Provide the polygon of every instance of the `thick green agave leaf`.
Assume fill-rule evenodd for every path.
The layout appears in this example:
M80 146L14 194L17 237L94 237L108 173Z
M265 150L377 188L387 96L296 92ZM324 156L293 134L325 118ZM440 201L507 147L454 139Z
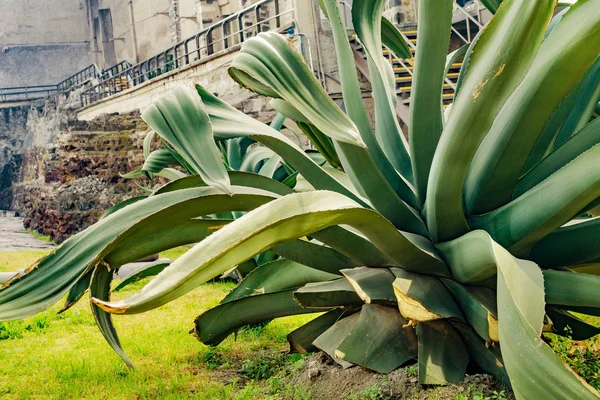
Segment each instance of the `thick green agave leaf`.
M352 49L349 43L347 30L342 19L339 4L336 0L319 0L321 8L328 17L332 29L338 63L344 106L349 116L357 126L371 158L385 179L402 199L414 207L410 200L410 196L414 197L414 193L410 187L409 182L396 171L382 150L372 130L362 98L361 88L357 76L357 72ZM382 16L382 30L385 29ZM386 35L382 35L385 41Z
M590 69L579 83L563 101L554 112L541 133L523 168L522 174L525 174L542 161L555 149L560 147L572 136L580 131L589 121L594 109L596 99L600 98L600 93L596 92L600 89L600 57ZM517 188L521 180L520 177Z
M375 103L374 109L375 113L375 131L376 137L385 154L392 164L409 182L413 182L413 174L407 142L400 127L396 114L396 106L397 102L394 75L392 67L382 54L381 25L381 17L386 0L354 0L352 6L352 22L357 35L366 52Z
M418 4L418 37L410 102L410 117L409 134L410 150L415 183L420 200L424 202L431 164L442 132L443 126L442 90L440 90L444 81L446 60L450 39L454 0L420 0Z
M288 102L305 116L320 130L334 139L357 146L365 146L355 125L328 96L306 64L299 53L292 48L280 34L272 32L264 32L245 42L228 71L233 79L248 89L265 96L282 99Z
M460 335L449 322L442 320L423 322L418 324L416 329L418 338L419 380L419 384L428 384L443 385L449 383L458 383L463 381L469 359L469 355Z
M243 326L250 325L280 317L318 312L323 310L317 310L301 307L294 299L292 290L288 290L246 297L219 305L205 312L196 318L193 332L197 339L207 345L217 345Z
M304 240L294 240L274 246L271 250L277 254L283 257L316 269L334 274L341 274L340 270L350 268L361 266L361 263L348 257L336 250L326 246L321 245Z
M373 162L364 149L359 148L342 143L335 147L340 149L339 153L346 172L355 178L354 179L370 201L374 208L391 222L399 229L424 236L429 236L424 223L416 209L406 203L396 194L391 186L387 183L382 175L377 170ZM406 193L409 193L406 198L409 203L415 206L417 201L412 188L408 188Z
M394 224L399 229L427 236L427 231L420 216L413 207L419 207L411 184L403 180L399 181L403 186L395 189L401 194L397 195L395 190L385 179L368 153L366 149L341 142L334 142L335 153L339 156L341 163L353 186L360 194L366 196L377 210ZM297 123L301 126L306 118L302 116ZM297 110L290 113L290 117L301 113ZM325 159L332 157L325 152ZM287 109L293 109L292 105L287 105Z
M356 292L348 280L344 278L341 278L327 282L309 283L294 292L294 298L301 306L316 309L328 309L341 307L348 308L362 305L363 301Z
M0 320L7 320L24 318L43 310L57 301L88 271L112 251L120 246L127 237L129 230L143 230L144 224L153 223L167 215L173 210L183 212L190 203L197 203L193 209L199 216L238 207L250 209L272 199L267 192L255 190L240 189L239 196L231 197L211 188L199 188L178 191L160 196L153 196L130 205L112 214L80 233L72 237L46 256L31 266L22 274L3 284L0 290Z
M275 152L267 147L260 146L249 150L244 156L240 167L240 171L255 173L260 169L259 166L264 162L277 155Z
M586 151L600 143L600 119L596 119L588 124L580 131L562 145L547 156L520 178L515 187L513 198L518 197L538 184L549 177L557 171Z
M362 265L380 266L381 265L394 265L392 259L376 247L366 238L355 231L351 232L350 230L337 226L333 226L314 233L311 236L331 247ZM405 235L410 240L411 235ZM429 251L426 248L422 247L425 251Z
M498 333L498 327L496 299L496 293L491 289L482 287L462 285L451 279L446 279L442 278L441 280L450 291L469 323L475 330L479 336L487 342L496 342L499 340Z
M527 256L533 245L575 216L586 206L600 196L600 163L597 162L600 155L600 143L582 154L523 195L504 206L492 212L476 217L469 218L469 224L474 229L484 229L492 236L497 243L508 248L512 253L518 256Z
M396 299L392 285L396 277L386 268L378 268L360 267L358 268L346 269L341 271L352 286L355 291L366 304L377 303L385 303L396 304Z
M243 155L242 154L242 150L239 139L231 139L226 141L226 151L228 163L229 167L233 170L240 170Z
M495 115L523 78L535 56L551 17L555 4L555 0L507 0L487 26L473 47L468 63L468 68L441 137L432 163L426 199L426 213L427 225L434 240L439 242L452 240L469 231L463 210L463 185L472 159L480 143L492 125Z
M502 360L499 346L492 343L492 347L480 337L468 324L453 320L451 322L463 338L463 343L468 350L471 358L483 371L491 375L508 386L510 386L510 381Z
M447 274L446 267L434 256L420 249L377 213L363 208L349 198L333 192L318 191L288 195L270 203L268 207L261 207L246 214L208 237L173 263L141 291L128 298L113 303L97 302L106 311L117 313L138 313L158 307L184 294L235 265L279 243L305 236L333 225L346 224L358 229L376 246L392 259L406 268L434 274Z
M94 270L90 270L79 279L69 290L62 309L58 313L62 313L66 311L76 304L83 296L88 289L89 288L92 276ZM4 282L1 280L0 278L0 282Z
M598 399L598 393L567 367L546 343L540 337L544 314L544 280L538 267L533 263L513 258L507 251L498 247L498 280L499 328L500 344L504 361L517 399L545 398L560 399ZM548 385L547 381L552 381L553 385ZM545 368L538 368L541 364Z
M152 150L152 143L156 135L156 133L154 130L150 130L146 135L144 138L143 145L143 153L144 159L147 159L150 154Z
M491 211L507 203L510 199L517 181L530 154L549 119L565 98L578 84L600 55L600 8L595 0L583 0L577 2L567 13L541 46L528 72L500 111L472 162L468 178L465 185L465 203L470 214L479 214ZM561 76L560 80L556 80L557 73Z
M176 158L172 155L170 151L166 149L160 149L152 152L145 159L144 163L141 170L146 172L152 176L151 174L157 173L161 171L170 165L180 165Z
M381 19L381 36L383 45L387 47L392 51L400 58L404 59L408 59L412 58L412 54L409 46L404 38L400 32L392 22L383 16Z
M118 247L107 254L104 258L109 265L120 266L160 252L180 246L197 243L233 220L227 219L196 219L188 214L170 211L167 215L162 215L158 218L154 218L145 225L143 229L138 229L127 237L127 245Z
M331 357L339 364L346 369L354 365L335 356L335 351L342 342L352 331L357 322L359 317L359 313L355 313L342 319L336 323L319 336L313 341L314 346L326 353Z
M155 276L159 273L170 264L170 260L160 259L149 263L142 263L134 269L126 276L123 277L121 281L114 289L115 292L119 291L129 285L147 277Z
M133 368L133 364L124 351L122 347L117 333L112 320L112 315L104 311L91 302L91 310L97 324L102 334L108 343L121 358L129 368ZM113 279L113 272L108 265L100 264L94 269L90 285L90 298L94 297L106 300L110 300L110 286Z
M339 276L303 265L296 262L284 259L280 259L262 265L251 272L242 280L238 286L234 289L220 302L224 303L249 296L268 293L290 289L298 288L312 282L326 281L339 278Z
M568 266L593 262L600 256L600 218L596 218L585 220L580 220L574 223L556 230L537 243L532 249L530 256L532 260L545 267L551 267Z
M567 311L558 307L547 306L546 311L548 316L552 322L554 332L562 336L566 336L574 340L586 340L599 334L600 334L600 328L591 325Z
M290 345L290 353L297 353L306 354L306 353L318 350L316 346L313 345L313 341L340 320L345 317L351 315L354 311L338 308L340 309L334 309L327 312L298 328L287 335L287 339Z
M475 230L452 241L437 244L436 246L446 261L452 273L453 278L459 282L464 284L479 285L484 285L492 279L495 281L496 271L496 264L493 247L486 232L481 230Z
M232 185L248 187L265 190L282 196L288 194L293 193L293 190L280 182L257 174L240 171L227 171ZM154 195L166 193L184 189L208 186L199 175L194 175L170 182L159 188L154 193Z
M192 86L181 86L166 97L161 98L147 108L142 114L144 121L156 131L208 184L226 193L231 193L229 180L214 139L209 118L200 99Z
M600 307L600 299L598 296L598 291L600 287L600 276L587 274L562 271L548 270L543 272L546 291L545 296L547 304L563 306L590 307Z
M309 123L305 123L301 121L295 121L300 129L307 137L318 151L322 154L329 164L334 168L341 168L341 163L332 141L329 137L325 135L313 125Z
M241 137L251 138L270 148L278 154L305 178L309 181L312 186L319 190L332 190L345 195L355 200L364 206L368 205L360 199L314 162L305 152L279 132L259 122L230 106L202 87L197 85L196 88L205 106L211 120L212 128L216 138L227 139Z
M498 274L497 287L498 321L498 330L503 361L509 376L512 387L517 399L547 398L558 399L580 399L596 398L597 392L569 369L541 338L545 312L544 276L538 266L530 261L517 259L487 236L495 258ZM553 385L547 385L548 379L552 379ZM468 236L483 233L471 232ZM546 296L550 293L551 289L546 289ZM538 368L541 364L545 368Z
M396 277L393 283L393 287L397 300L399 309L402 316L410 321L419 322L436 320L450 318L454 318L464 320L463 314L450 293L438 278L412 273L399 268L392 268L391 271Z
M388 373L410 360L415 358L417 354L417 338L413 327L407 324L406 320L400 316L397 309L380 305L366 304L362 307L355 324L335 350L334 354L336 358L361 366L380 373Z

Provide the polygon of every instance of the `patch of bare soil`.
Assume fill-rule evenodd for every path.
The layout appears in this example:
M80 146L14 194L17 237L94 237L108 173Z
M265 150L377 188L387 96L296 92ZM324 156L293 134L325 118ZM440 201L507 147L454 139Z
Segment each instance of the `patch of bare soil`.
M311 390L314 399L342 399L346 398L357 399L410 399L415 400L484 398L505 400L514 399L513 394L490 376L483 374L467 375L464 381L457 385L427 387L419 385L416 370L416 366L400 368L387 375L375 373L360 367L353 367L344 369L323 353L315 353L305 359L303 367L289 376L290 384L303 386Z

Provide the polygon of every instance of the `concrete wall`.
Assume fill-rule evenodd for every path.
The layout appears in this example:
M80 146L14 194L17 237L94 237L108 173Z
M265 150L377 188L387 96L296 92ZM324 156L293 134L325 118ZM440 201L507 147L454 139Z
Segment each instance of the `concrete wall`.
M2 0L0 12L0 87L41 85L46 84L55 84L91 63L88 40L89 32L87 20L87 9L85 0Z
M185 69L167 74L129 90L101 101L79 111L77 116L78 120L92 120L104 114L125 113L137 110L143 110L149 105L171 89L179 85L191 83L199 83L229 103L243 110L244 105L239 105L247 100L256 98L262 104L254 103L251 110L245 109L259 117L258 113L270 109L267 98L257 96L242 88L230 78L226 70L237 52L232 52L208 62L189 67Z
M87 11L85 1L81 0L2 0L0 16L0 44L5 45L61 43L81 43L88 41Z
M91 27L97 27L91 31L91 43L97 64L103 69L114 65L105 52L106 45L111 43L114 47L117 63L126 60L132 63L145 59L170 46L172 42L170 34L170 18L169 13L171 0L150 0L144 1L134 0L130 6L130 0L87 0L90 8ZM109 10L112 22L112 39L103 35L103 26L100 10ZM131 9L133 9L133 17L134 27L132 30L132 20Z
M88 66L91 62L88 43L79 44L45 44L11 47L5 52L0 54L0 87L34 86L41 85L53 85L58 83L74 73Z

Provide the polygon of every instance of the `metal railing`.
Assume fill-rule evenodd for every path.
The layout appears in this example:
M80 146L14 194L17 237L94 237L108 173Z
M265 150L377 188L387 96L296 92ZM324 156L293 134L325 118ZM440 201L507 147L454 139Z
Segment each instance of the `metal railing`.
M452 32L463 41L464 44L471 43L474 37L472 33L476 34L482 30L485 24L483 23L482 12L485 8L478 0L473 0L462 6L455 4L454 14L453 19ZM464 21L465 21L465 30L466 38L463 34L454 24Z
M30 86L16 87L0 88L0 102L21 101L40 99L47 97L58 92L58 85L40 85L38 86Z
M104 80L117 75L128 69L132 67L132 65L129 61L125 60L115 65L105 69L99 74L99 78L100 80Z
M82 106L86 106L141 84L157 77L203 60L232 50L248 39L262 32L275 30L282 31L294 25L294 8L281 11L280 6L280 0L262 0L246 8L221 20L196 34L183 40L171 47L135 65L124 66L121 70L107 76L103 75L99 83L82 92L81 96Z
M59 92L65 92L71 89L80 87L90 82L92 78L97 78L101 72L95 63L88 66L65 79L56 85Z
M100 77L100 71L95 64L91 64L55 85L47 85L25 86L0 88L0 102L19 101L23 101L40 99L55 95L66 93L76 88L91 84L92 79Z

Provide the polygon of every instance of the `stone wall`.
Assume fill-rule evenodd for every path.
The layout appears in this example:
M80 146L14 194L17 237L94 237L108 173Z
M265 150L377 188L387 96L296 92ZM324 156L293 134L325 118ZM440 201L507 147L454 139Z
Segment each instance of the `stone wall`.
M25 227L49 236L59 243L97 221L106 209L127 198L144 194L133 182L120 176L143 162L142 145L147 127L135 112L131 114L107 116L89 122L71 121L64 125L62 131L58 133L55 143L45 147L34 147L28 149L14 159L19 161L19 166L12 175L18 175L12 185L0 191L0 208L17 210L24 216Z

